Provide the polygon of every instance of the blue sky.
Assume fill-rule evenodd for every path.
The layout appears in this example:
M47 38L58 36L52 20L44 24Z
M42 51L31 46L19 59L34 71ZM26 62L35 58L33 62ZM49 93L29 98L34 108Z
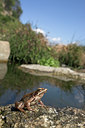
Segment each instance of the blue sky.
M72 41L73 42L77 41L75 40L80 40L83 45L85 41L85 0L20 0L22 9L23 10L23 14L21 15L20 19L22 22L23 23L28 23L28 22L32 23L34 29L34 26L36 26L38 27L38 31L39 31L45 34L45 35L47 34L49 39L54 42L57 43L64 43L66 44Z

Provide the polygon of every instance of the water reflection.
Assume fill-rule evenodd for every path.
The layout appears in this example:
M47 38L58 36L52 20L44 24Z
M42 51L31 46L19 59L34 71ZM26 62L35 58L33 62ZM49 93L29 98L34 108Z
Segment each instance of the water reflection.
M56 107L61 107L61 108L66 106L70 106L79 108L83 108L84 110L85 104L85 85L78 84L77 82L73 82L71 81L67 82L59 80L55 78L48 77L36 76L28 74L25 73L20 70L9 65L7 74L5 75L4 79L0 81L0 105L4 105L8 104L13 103L16 101L20 100L23 95L30 92L35 90L39 87L43 87L48 89L47 93L46 93L42 99L46 105L50 105Z
M0 80L4 78L7 72L7 63L0 63Z

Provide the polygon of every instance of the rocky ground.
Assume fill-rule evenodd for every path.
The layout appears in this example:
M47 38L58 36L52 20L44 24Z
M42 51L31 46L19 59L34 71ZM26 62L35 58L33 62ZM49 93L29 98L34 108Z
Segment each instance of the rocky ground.
M26 112L26 114L23 113L15 109L14 104L6 106L4 106L0 107L0 128L85 128L85 111L83 110L82 110L75 108L68 107L61 109L57 108L57 109L49 107L43 108L39 105L40 106L34 106L31 108L35 108L35 111L31 111L25 110Z

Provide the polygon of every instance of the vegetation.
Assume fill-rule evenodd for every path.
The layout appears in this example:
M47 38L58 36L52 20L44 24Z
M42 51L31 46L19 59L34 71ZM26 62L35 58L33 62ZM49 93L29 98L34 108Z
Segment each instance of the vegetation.
M46 39L43 35L44 34L38 33L38 34L34 31L33 31L30 23L23 25L19 20L20 13L18 12L17 8L20 8L20 4L18 0L13 0L15 1L9 0L4 0L5 7L4 8L5 10L9 12L10 10L12 13L12 15L8 15L10 14L3 16L5 15L0 14L0 39L2 40L6 40L10 42L11 52L10 56L10 60L11 62L20 63L29 63L33 64L33 63L37 64L41 64L45 65L54 66L56 67L60 65L59 64L58 60L55 60L51 54L51 52L53 53L52 49L48 46L45 44L47 44L47 40ZM17 16L13 14L16 14L13 12L16 12ZM10 5L9 3L10 1ZM19 4L16 4L17 3Z
M68 66L76 68L85 68L85 51L83 46L80 46L75 43L76 44L70 44L67 46L67 50L63 50L58 53L59 60L61 64L66 64Z
M20 1L18 0L1 0L0 5L0 9L2 14L6 15L6 14L16 17L14 18L19 18L22 12L21 6L20 5Z
M53 57L47 58L47 59L44 57L42 57L39 61L38 63L42 65L48 66L59 67L60 65L59 61L54 59Z
M19 0L1 0L0 3L0 40L6 40L10 42L11 52L10 56L9 61L13 63L27 63L34 64L32 63L44 65L57 67L60 65L65 64L68 66L76 68L85 68L85 47L77 45L78 44L69 44L67 47L66 45L66 49L67 50L63 49L58 52L55 46L53 47L49 45L47 45L48 43L48 41L44 35L40 33L37 34L36 32L32 30L32 27L30 23L26 24L25 25L20 22L19 18L22 12L22 11Z

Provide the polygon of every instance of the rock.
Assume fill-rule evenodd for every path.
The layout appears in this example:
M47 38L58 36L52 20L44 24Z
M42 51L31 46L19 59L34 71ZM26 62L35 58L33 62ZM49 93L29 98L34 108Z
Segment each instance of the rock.
M0 63L0 80L3 79L7 72L7 63Z
M8 58L10 54L10 47L9 42L5 41L0 41L0 62L7 62L8 60Z
M70 80L74 80L81 81L85 83L85 73L81 73L74 71L69 68L61 67L57 68L48 66L44 66L35 64L28 65L24 64L22 65L18 68L25 72L27 72L35 75L48 76L57 78L63 80L69 81Z
M84 110L76 109L78 108L67 107L62 109L58 108L56 109L49 106L45 108L42 108L41 105L36 105L31 107L36 109L34 110L36 111L31 111L25 110L26 114L15 109L14 104L10 104L12 105L5 106L1 106L0 109L0 128L22 128L20 127L25 128L75 128L73 127L78 128L76 127L80 128L84 128L85 126L85 112Z

